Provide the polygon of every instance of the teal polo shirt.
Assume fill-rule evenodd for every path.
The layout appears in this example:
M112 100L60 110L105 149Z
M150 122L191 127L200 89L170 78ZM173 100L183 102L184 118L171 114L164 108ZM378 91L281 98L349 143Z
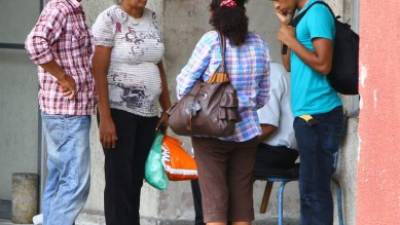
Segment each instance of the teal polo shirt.
M295 116L319 114L328 112L343 104L337 93L331 86L328 81L327 76L319 73L306 64L293 52L291 54L291 89L292 109ZM335 34L335 22L333 17L328 8L323 5L314 5L301 20L296 27L296 37L299 42L308 49L312 51L315 50L312 44L312 40L319 38L334 40ZM304 10L317 0L309 0L308 2L302 10Z

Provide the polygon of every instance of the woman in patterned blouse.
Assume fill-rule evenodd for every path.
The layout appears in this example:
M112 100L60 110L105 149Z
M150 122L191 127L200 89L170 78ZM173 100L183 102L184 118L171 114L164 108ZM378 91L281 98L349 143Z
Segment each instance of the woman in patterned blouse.
M99 15L92 29L94 40L96 46L93 61L93 69L99 101L99 125L101 142L104 148L105 158L105 175L106 179L105 198L105 213L107 225L139 225L140 218L139 213L140 195L144 174L144 166L157 128L166 129L167 116L163 113L161 119L158 118L160 112L159 103L165 112L170 106L170 101L165 72L161 61L164 53L164 47L155 13L146 8L147 0L123 0L107 9Z
M268 99L269 87L269 50L266 44L259 35L248 32L248 19L245 12L244 0L211 0L211 23L215 30L206 33L199 41L189 61L177 78L177 94L179 99L188 93L198 80L207 81L220 66L221 60L219 32L227 38L226 53L225 57L227 70L232 84L237 91L241 121L237 123L234 135L224 138L205 138L193 137L192 142L198 166L200 188L202 196L204 222L210 225L225 225L229 221L236 225L249 225L254 218L252 190L252 176L257 144L257 138L262 132L258 121L257 110L265 105Z

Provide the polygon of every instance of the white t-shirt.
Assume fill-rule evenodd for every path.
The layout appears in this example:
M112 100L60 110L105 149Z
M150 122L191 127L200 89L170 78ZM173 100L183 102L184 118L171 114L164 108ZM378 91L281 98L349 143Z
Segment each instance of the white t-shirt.
M268 124L277 127L277 131L267 140L263 143L273 146L284 146L292 149L296 149L297 147L293 125L294 118L291 110L290 101L290 82L288 74L282 65L277 63L271 63L270 82L270 98L267 104L262 108L258 112L259 119L261 124Z
M157 65L161 60L165 50L155 12L146 8L142 18L138 19L130 16L117 5L114 5L101 13L92 28L95 45L112 47L112 52L108 76L110 106L111 108L123 110L140 116L149 117L157 116L159 113L159 97L161 93L161 85L160 72Z

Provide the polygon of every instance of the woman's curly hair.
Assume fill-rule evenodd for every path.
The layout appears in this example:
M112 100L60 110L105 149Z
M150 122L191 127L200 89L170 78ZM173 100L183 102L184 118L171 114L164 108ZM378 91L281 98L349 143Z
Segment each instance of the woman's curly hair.
M246 14L245 4L248 0L235 0L238 6L233 8L225 7L220 7L221 1L223 0L212 0L210 6L212 14L211 16L210 23L216 30L220 32L224 35L232 42L236 45L239 46L245 43L248 32L248 18Z

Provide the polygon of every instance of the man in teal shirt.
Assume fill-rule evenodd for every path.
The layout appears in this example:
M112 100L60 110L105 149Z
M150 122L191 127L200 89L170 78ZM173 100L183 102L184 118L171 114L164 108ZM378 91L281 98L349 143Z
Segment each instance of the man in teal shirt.
M327 77L331 70L332 66L333 50L335 34L335 20L328 7L321 4L313 4L316 0L274 0L274 6L281 25L277 37L287 49L282 51L283 62L287 70L291 72L291 102L293 113L295 117L294 127L301 159L300 174L301 218L301 225L333 225L333 202L330 187L331 178L335 169L335 162L343 127L343 113L341 101L336 91L330 86ZM294 14L297 15L310 8L294 28L289 24Z

